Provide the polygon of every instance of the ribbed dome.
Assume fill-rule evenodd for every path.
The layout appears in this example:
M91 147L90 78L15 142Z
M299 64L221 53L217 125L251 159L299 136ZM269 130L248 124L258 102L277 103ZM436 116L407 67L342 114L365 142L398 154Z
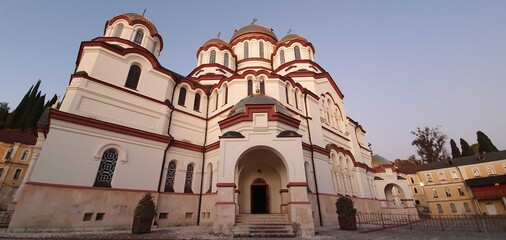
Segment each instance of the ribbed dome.
M238 30L234 31L234 33L230 41L231 42L236 38L241 35L248 33L260 33L265 34L273 38L277 41L277 38L275 34L273 29L270 29L260 25L256 24L250 24Z
M214 38L212 39L211 39L206 42L202 45L203 47L210 44L216 44L225 46L229 47L230 46L229 43L224 40L220 38Z
M307 39L304 37L298 34L289 34L287 35L280 40L279 43L287 42L294 39L299 39L307 42Z
M265 95L263 94L259 94L257 95L251 95L243 99L236 104L232 109L228 115L228 117L229 117L242 113L244 113L246 109L245 105L255 105L270 104L275 105L275 111L279 113L281 113L285 115L290 116L290 114L286 107L280 103L280 102L273 98Z
M373 154L371 163L372 167L376 167L387 164L392 164L392 162L387 159L386 158L379 155L374 155Z
M123 16L128 18L131 22L139 20L144 22L151 27L154 32L151 34L157 34L158 32L154 24L146 17L142 15L135 13L124 13L126 14L121 14L117 16L116 16L112 19Z

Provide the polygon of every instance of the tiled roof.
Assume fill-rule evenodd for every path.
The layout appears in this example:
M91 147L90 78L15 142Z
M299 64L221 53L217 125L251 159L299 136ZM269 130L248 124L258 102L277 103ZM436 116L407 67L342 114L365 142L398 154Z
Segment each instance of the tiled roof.
M33 135L25 133L18 132L6 130L0 130L0 142L12 143L16 143L14 142L30 145L35 145L36 143L37 137Z

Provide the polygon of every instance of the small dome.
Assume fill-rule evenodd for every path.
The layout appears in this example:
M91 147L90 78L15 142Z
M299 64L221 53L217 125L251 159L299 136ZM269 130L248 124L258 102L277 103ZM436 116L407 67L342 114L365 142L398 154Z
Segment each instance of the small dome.
M308 40L304 37L298 34L289 34L287 35L280 40L279 43L287 42L291 40L296 39L302 40L307 42Z
M236 38L240 36L241 35L248 33L260 33L265 34L273 38L277 41L277 38L275 34L273 29L270 29L260 25L256 24L250 24L238 30L234 31L234 33L230 41L231 42Z
M206 42L202 45L203 47L210 44L215 44L222 45L228 47L230 46L229 43L224 40L220 38L214 38L212 39L211 39Z
M244 113L246 109L245 105L259 105L268 104L275 105L275 110L277 113L281 113L287 116L290 116L290 114L286 107L280 103L280 102L273 98L263 94L260 94L256 95L251 95L245 98L240 101L233 107L228 115L228 117L229 117L242 113Z
M158 32L154 24L146 17L142 15L135 13L124 13L126 14L121 14L114 17L112 19L123 17L124 17L128 18L130 22L138 21L142 21L146 23L151 29L150 30L154 31L150 34L157 34Z
M374 155L373 154L371 163L372 167L376 167L387 164L392 164L392 162L387 159L386 158L379 155Z

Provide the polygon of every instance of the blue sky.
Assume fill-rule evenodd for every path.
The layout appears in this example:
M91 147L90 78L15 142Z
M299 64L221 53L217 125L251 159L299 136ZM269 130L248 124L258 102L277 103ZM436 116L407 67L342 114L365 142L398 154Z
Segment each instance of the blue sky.
M31 85L42 78L42 92L63 96L75 63L80 43L102 35L105 22L117 14L132 12L142 13L147 8L146 16L153 21L164 41L164 48L159 60L164 67L186 76L196 65L196 51L206 41L221 32L221 37L229 41L234 30L249 24L253 18L258 18L257 23L274 29L279 39L290 30L304 36L315 45L315 61L331 74L345 96L345 104L348 115L363 125L374 152L391 159L408 157L416 151L411 145L413 138L410 132L422 126L438 126L452 139L464 138L471 144L476 142L476 130L484 131L499 149L506 149L506 102L506 1L474 1L456 0L434 1L195 1L47 1L5 1L0 2L0 28L2 32L0 39L0 102L8 102L13 109Z

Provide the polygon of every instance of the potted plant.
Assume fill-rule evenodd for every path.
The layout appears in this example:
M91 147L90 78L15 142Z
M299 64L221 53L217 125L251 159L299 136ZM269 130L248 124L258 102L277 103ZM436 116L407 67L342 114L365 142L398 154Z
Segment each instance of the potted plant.
M340 229L345 230L356 230L357 228L356 221L356 217L357 209L354 208L354 203L351 198L350 198L346 196L339 197L336 203L336 211L338 215L338 218Z
M146 193L137 205L134 212L134 216L132 228L132 233L136 234L149 233L151 229L151 227L153 220L156 216L156 210L152 195L150 193Z

